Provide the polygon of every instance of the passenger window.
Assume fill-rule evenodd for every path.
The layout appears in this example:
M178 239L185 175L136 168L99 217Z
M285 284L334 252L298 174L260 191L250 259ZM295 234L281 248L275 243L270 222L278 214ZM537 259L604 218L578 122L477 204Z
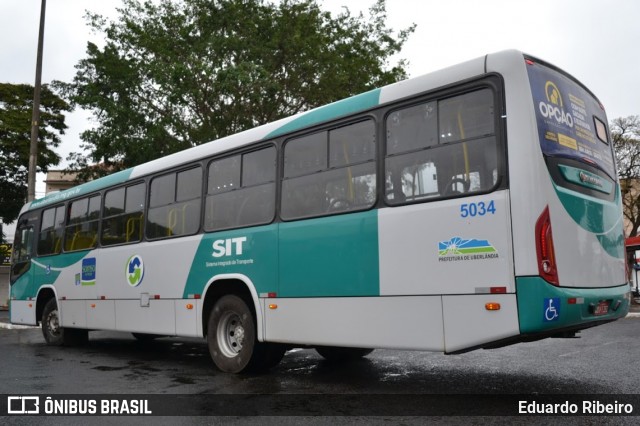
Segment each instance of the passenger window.
M305 136L291 141L285 146L284 159L284 176L288 178L296 177L323 170L327 168L327 132L322 132Z
M494 187L497 181L498 159L498 150L495 125L493 92L487 88L468 93L395 111L389 114L386 122L387 130L386 186L385 197L388 203L394 205L486 191Z
M208 194L212 194L225 192L240 188L240 165L241 157L237 155L232 157L226 158L212 162L209 167L208 182Z
M372 120L362 122L332 130L329 133L330 168L336 168L375 160L376 147L375 132Z
M64 246L64 251L73 251L90 249L97 247L97 242L99 223L99 215L101 203L101 198L99 194L94 196L85 198L72 202L69 209L69 215L65 229Z
M46 255L57 254L62 251L62 243L64 232L65 206L58 206L44 210L42 214L41 227L37 248L38 255L42 256Z
M149 205L151 208L168 205L175 201L175 184L176 174L172 173L167 175L154 178L150 187L150 198Z
M102 223L101 244L104 246L127 243L137 242L142 240L143 216L145 201L145 183L140 183L130 186L120 188L106 192L105 196Z
M369 209L376 201L376 173L375 160L376 156L375 125L371 119L324 132L317 133L288 141L284 147L285 171L282 186L282 199L281 212L283 219L287 220Z
M212 161L209 166L208 177L208 185L205 212L205 230L210 231L270 223L275 215L276 147L269 147L256 151Z
M176 201L179 202L187 201L201 198L201 187L202 173L201 168L196 168L184 171L177 174L177 182Z
M445 143L483 137L494 134L494 125L493 97L492 92L488 89L483 89L459 96L452 97L438 102L440 137L440 143Z
M275 181L276 159L276 155L275 148L269 148L245 154L242 157L243 166L242 169L242 186L245 187L253 186Z
M202 173L201 166L190 169L154 178L150 185L150 198L148 214L146 222L146 234L149 239L195 234L200 228Z
M437 145L438 141L437 112L437 106L436 102L430 102L395 111L391 113L387 120L387 155L412 151Z

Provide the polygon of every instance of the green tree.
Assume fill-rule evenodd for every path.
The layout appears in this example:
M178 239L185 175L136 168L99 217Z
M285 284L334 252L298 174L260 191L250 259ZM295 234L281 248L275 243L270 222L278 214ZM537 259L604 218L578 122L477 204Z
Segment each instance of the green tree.
M622 200L624 216L630 225L629 236L636 236L640 227L640 116L630 116L628 117L621 117L613 120L610 125L618 172L621 183Z
M5 223L10 223L16 219L22 206L26 202L27 190L27 185L34 87L26 84L18 84L0 83L0 215ZM51 91L47 85L43 85L41 95L41 107L39 128L37 168L38 172L46 172L50 166L59 164L60 158L52 149L60 145L60 137L66 129L64 112L71 110L70 105Z
M84 171L83 178L128 167L343 98L406 78L405 60L390 65L391 57L398 53L415 26L396 32L386 27L385 0L379 0L371 6L367 19L361 14L354 16L346 8L336 17L322 10L316 0L285 0L278 2L259 0L210 0L152 1L124 0L117 19L109 22L100 15L88 14L88 23L94 30L106 34L106 45L102 48L88 42L87 57L79 62L76 75L71 83L56 83L73 104L93 111L97 126L81 134L83 152L77 152L69 158L75 171ZM101 163L106 167L87 167L90 162Z

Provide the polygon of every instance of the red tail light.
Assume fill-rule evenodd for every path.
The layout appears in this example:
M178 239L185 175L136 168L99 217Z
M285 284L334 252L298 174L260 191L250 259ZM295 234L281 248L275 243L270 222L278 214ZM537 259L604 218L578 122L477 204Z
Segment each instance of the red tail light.
M536 223L536 245L539 275L551 284L558 286L559 284L556 261L555 257L553 239L549 210L548 205L538 219Z

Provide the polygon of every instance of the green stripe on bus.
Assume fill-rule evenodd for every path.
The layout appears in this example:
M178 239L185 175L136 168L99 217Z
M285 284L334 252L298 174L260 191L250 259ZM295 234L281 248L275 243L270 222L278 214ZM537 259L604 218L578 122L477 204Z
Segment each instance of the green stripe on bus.
M286 124L270 133L264 138L267 139L298 130L333 119L368 109L378 105L381 91L381 89L375 89L370 91L320 107L291 120Z
M378 210L347 214L285 223L280 224L280 241L279 296L286 297L376 296L380 295L378 234Z
M378 227L377 210L304 220L204 234L200 242L186 282L183 298L198 294L202 296L208 282L216 277L227 279L238 275L245 276L255 287L257 293L276 293L278 297L359 296L376 296L380 294L379 271Z
M90 250L81 251L61 254L53 256L41 257L36 259L31 263L30 270L23 275L12 287L12 296L19 300L23 300L29 297L35 297L39 289L42 285L49 285L55 283L62 270L71 266L79 262L91 252ZM71 282L65 284L70 285L76 284ZM77 271L80 272L80 267Z
M216 276L235 274L243 275L250 279L258 293L277 292L277 250L278 224L271 225L245 228L204 234L200 242L191 266L183 294L184 299L197 294L204 296L203 292L208 282Z
M582 194L578 194L554 184L554 187L559 199L567 212L570 216L580 227L589 232L594 233L605 251L613 257L621 259L625 258L621 200L619 185L616 185L615 192L615 198L612 203Z

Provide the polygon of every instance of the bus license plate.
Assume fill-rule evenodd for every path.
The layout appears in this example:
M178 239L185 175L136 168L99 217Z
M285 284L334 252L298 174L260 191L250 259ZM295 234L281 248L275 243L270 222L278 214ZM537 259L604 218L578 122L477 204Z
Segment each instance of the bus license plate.
M604 315L608 313L609 306L609 302L607 301L603 301L599 302L595 309L594 314L596 316Z

